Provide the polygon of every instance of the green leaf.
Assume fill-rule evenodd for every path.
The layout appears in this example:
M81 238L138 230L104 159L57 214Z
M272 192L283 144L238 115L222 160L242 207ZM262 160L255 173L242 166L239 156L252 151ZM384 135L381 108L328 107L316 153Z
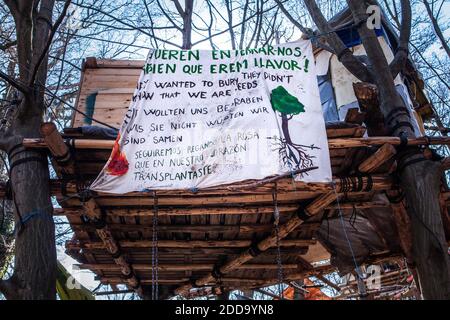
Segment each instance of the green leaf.
M278 87L271 91L271 104L273 109L283 114L290 115L296 115L300 113L305 112L304 106L296 97L292 95L282 86L278 86Z

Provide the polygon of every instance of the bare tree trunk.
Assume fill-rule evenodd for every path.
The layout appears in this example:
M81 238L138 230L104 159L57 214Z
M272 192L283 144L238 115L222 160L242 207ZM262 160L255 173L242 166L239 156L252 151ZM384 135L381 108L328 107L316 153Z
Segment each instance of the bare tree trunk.
M398 153L400 182L401 186L404 191L409 213L411 217L413 238L413 253L418 272L424 298L429 299L450 299L450 260L447 250L443 224L439 204L439 190L441 173L438 163L426 159L418 148L400 148ZM402 8L402 21L400 31L399 44L393 62L389 65L374 31L367 26L367 2L356 0L346 0L352 13L354 22L358 27L358 31L369 60L370 68L357 62L355 58L339 38L332 30L314 0L304 0L309 12L321 32L330 33L326 37L328 42L347 69L362 81L377 84L381 111L384 117L386 127L391 130L392 134L406 138L414 136L410 114L402 99L395 88L394 78L403 68L406 61L411 28L411 10L409 0L401 0Z
M185 0L185 6L183 18L183 40L182 49L184 49L188 50L192 48L192 16L193 10L194 0Z
M403 148L399 154L399 166L405 168L400 173L400 184L405 193L406 201L408 205L408 212L411 216L413 237L413 254L417 268L424 298L429 299L450 299L450 260L448 254L439 202L439 192L441 173L440 164L426 159L418 148ZM372 68L374 81L379 90L380 108L384 116L388 128L394 128L392 134L399 136L402 132L413 138L414 132L409 124L411 120L402 99L396 90L393 77L390 69L374 31L367 28L366 24L362 23L358 29L360 35ZM356 21L365 15L365 4L357 0L347 0Z
M2 290L7 299L35 300L40 299L56 299L56 254L54 225L52 213L53 209L50 197L48 168L46 154L35 151L25 150L22 146L14 150L11 160L13 168L10 176L15 206L15 218L16 228L14 273L4 286L9 289ZM39 135L38 130L41 118L29 119L15 130L15 134L27 137L35 137ZM17 161L24 161L25 158L30 160L14 166Z
M442 171L439 163L430 161L425 161L406 167L401 177L402 183L402 187L406 195L406 199L408 204L408 213L411 215L413 256L418 272L421 290L424 298L429 299L450 300L450 265L445 238L439 202L440 186L440 179Z
M33 138L41 136L39 130L45 108L44 99L48 60L47 51L52 39L52 35L62 20L67 10L70 1L66 1L62 15L52 27L51 23L55 0L41 0L38 5L34 2L23 0L7 0L6 2L14 18L16 29L18 62L19 66L19 84L15 87L21 91L21 102L18 108L18 113L9 133L0 139L0 148L9 152L11 164L10 177L15 207L16 235L16 248L14 270L13 276L5 281L0 281L0 290L7 299L56 299L56 257L55 234L53 218L53 208L50 197L48 164L46 154L37 151L27 150L21 145L22 138Z

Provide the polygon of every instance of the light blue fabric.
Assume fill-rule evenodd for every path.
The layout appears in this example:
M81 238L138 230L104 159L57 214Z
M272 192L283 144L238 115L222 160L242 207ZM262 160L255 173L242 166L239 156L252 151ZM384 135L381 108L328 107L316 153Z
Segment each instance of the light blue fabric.
M329 75L317 76L319 88L323 114L325 121L328 122L338 121L339 118L336 105L334 96L334 92Z

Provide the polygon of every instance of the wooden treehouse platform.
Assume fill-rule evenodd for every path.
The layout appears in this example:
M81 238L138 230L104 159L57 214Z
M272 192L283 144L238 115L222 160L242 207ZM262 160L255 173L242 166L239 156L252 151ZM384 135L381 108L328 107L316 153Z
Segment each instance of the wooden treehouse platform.
M125 284L142 294L142 288L152 284L152 219L155 209L158 213L158 262L159 284L170 288L172 293L187 293L193 287L216 286L226 290L256 288L277 283L277 253L273 222L274 202L272 197L275 193L280 214L280 245L283 274L286 282L302 279L309 275L320 275L335 269L329 263L316 265L317 262L329 259L331 251L326 244L317 240L315 234L321 226L325 214L328 220L338 216L339 208L348 216L352 210L382 208L406 218L403 204L380 200L379 195L387 193L397 197L398 188L391 175L396 166L394 146L400 144L399 139L387 137L361 138L365 130L362 126L342 123L327 128L334 179L334 184L294 182L290 176L192 191L186 190L135 192L118 196L99 193L84 198L83 191L98 174L109 157L114 140L91 140L79 135L60 135L53 124L44 124L42 139L24 139L24 145L30 148L48 148L59 179L51 181L52 191L62 208L55 210L55 215L66 215L74 232L74 238L66 244L67 253L81 263L79 268L92 270L103 284ZM397 257L403 252L386 246L370 253L365 261L375 261ZM415 145L450 144L450 138L418 138L408 142ZM408 230L400 229L401 241L408 242ZM448 202L448 193L443 193L443 206ZM396 239L382 238L385 243L396 242ZM407 247L409 243L401 243L400 247Z
M398 185L391 175L396 169L396 146L401 144L400 138L390 137L363 138L366 129L362 126L361 114L356 111L348 114L345 122L327 124L327 130L334 183L310 183L294 182L291 176L280 177L198 190L183 190L136 192L122 195L88 194L86 189L108 160L114 140L94 139L76 128L92 124L86 115L118 127L127 109L142 62L116 62L88 59L83 68L82 84L77 103L77 109L85 114L75 113L72 127L59 134L54 124L43 124L41 138L24 140L25 147L47 149L58 177L51 181L52 192L62 207L54 210L55 215L66 216L74 232L73 238L66 245L66 252L79 262L80 268L92 270L102 283L114 285L123 284L143 295L152 284L152 217L156 210L158 215L158 284L171 295L180 294L189 295L191 289L209 286L223 290L257 288L278 283L277 245L274 230L274 195L280 214L279 234L282 268L285 282L298 280L310 275L320 276L336 269L329 260L347 248L347 244L329 229L329 238L316 236L324 231L328 220L332 229L341 209L344 216L349 217L357 210L366 213L358 219L360 233L351 234L355 252L361 262L375 262L410 254L411 241L407 214L399 196ZM449 137L423 137L408 140L408 145L423 145L425 155L429 155L429 144L450 144ZM448 219L447 206L450 194L443 189L442 198L443 218ZM94 109L85 103L95 94Z

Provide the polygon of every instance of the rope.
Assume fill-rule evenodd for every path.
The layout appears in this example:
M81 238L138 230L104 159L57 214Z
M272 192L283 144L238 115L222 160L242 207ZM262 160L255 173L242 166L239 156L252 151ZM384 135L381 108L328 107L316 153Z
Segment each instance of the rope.
M2 155L2 160L4 163L7 170L8 176L8 181L7 185L8 185L11 191L11 197L13 201L19 221L19 227L16 226L13 234L20 233L25 226L25 224L29 219L23 217L28 215L23 215L20 211L19 207L17 203L14 190L11 182L11 174L14 168L19 165L28 162L33 162L31 161L47 164L47 159L42 157L36 156L31 156L27 157L17 160L13 161L13 158L19 154L24 152L27 150L22 150L15 152L17 153L12 154L12 150L14 150L22 146L22 144L18 144L9 150L9 162L10 166L8 167L5 160Z
M337 192L335 184L333 182L333 188L336 198L337 207L338 207L339 216L342 228L351 254L353 262L355 266L355 270L357 275L358 286L360 293L361 297L366 295L366 291L364 286L362 273L359 265L356 259L352 245L346 230L345 223L339 200L339 196Z
M159 293L158 292L158 238L157 234L158 218L158 200L157 195L155 190L154 193L154 208L153 212L152 231L152 295L152 300L158 300Z

